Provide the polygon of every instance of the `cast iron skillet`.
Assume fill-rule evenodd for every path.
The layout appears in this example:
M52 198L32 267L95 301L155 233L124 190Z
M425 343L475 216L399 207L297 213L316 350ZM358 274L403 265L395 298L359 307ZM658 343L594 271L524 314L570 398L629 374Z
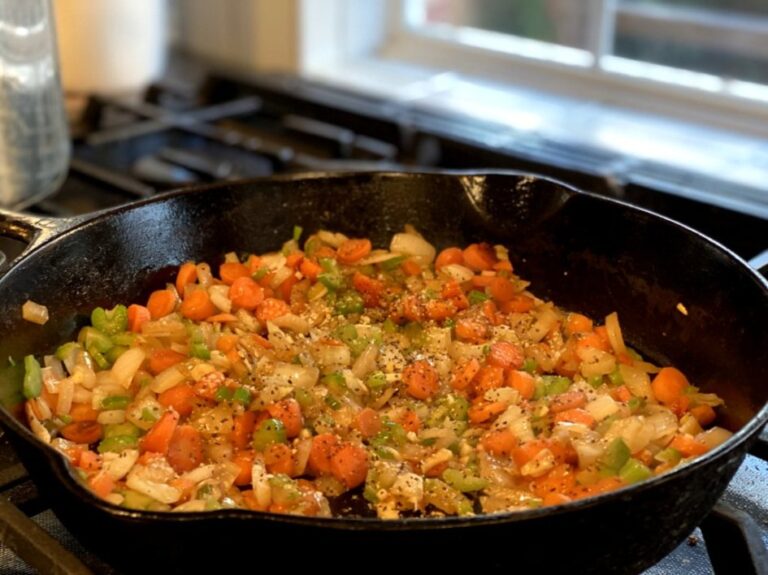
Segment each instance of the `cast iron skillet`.
M6 406L0 417L24 465L61 520L78 538L110 560L130 570L193 572L239 564L297 569L330 566L344 569L392 566L406 571L509 566L549 573L636 572L658 561L693 531L720 496L768 417L766 374L768 338L768 283L734 254L691 229L645 211L576 190L543 178L518 174L471 174L359 173L292 176L184 190L82 219L58 222L5 215L2 231L32 241L30 248L0 280L0 359L45 352L75 333L93 307L141 300L171 276L173 266L190 259L218 263L227 250L260 251L278 248L298 224L308 231L329 227L382 244L405 224L412 223L439 248L481 240L507 244L516 269L540 296L598 318L618 309L627 342L660 364L675 363L702 389L716 392L727 401L720 422L737 432L729 441L693 463L649 482L562 506L471 518L381 520L357 517L319 519L236 511L176 514L127 511L102 502L78 485L63 458L37 441L12 414L18 399L18 379L7 366L1 373L0 389ZM52 319L43 327L22 321L19 308L28 298L48 306ZM681 302L689 312L685 315L676 309Z

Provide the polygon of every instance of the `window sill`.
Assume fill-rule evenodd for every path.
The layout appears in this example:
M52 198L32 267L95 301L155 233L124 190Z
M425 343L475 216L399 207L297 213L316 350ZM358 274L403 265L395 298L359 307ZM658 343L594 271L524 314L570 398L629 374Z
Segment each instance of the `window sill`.
M483 145L511 149L535 146L569 151L587 159L597 157L600 175L619 183L631 181L671 193L768 219L768 142L757 137L590 101L556 95L528 88L473 78L466 74L447 72L380 59L366 58L309 71L307 77L348 90L384 98L423 111L442 113L479 121L491 128L481 136Z

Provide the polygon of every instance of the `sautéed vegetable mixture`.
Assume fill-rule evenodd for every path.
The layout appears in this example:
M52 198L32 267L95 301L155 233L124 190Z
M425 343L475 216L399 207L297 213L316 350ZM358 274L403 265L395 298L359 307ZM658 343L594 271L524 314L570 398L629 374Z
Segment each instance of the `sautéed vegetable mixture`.
M537 298L514 272L506 248L482 243L437 250L410 227L393 236L388 249L373 249L370 240L320 230L301 243L301 229L274 254L228 254L215 270L205 263L187 262L180 266L174 283L152 293L146 302L93 310L90 324L50 356L24 358L25 413L32 432L68 457L81 480L100 498L131 509L193 511L234 508L330 517L333 498L353 489L378 517L464 515L513 511L558 504L610 491L666 472L725 441L731 433L713 425L720 398L698 391L676 367L656 367L625 345L616 312L600 323Z

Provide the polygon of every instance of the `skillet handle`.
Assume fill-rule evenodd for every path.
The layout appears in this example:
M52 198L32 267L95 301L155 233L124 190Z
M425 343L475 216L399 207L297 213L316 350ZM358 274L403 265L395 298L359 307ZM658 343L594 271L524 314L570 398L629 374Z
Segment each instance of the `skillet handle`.
M10 211L0 208L0 235L22 242L27 245L20 252L11 257L0 251L0 274L4 273L12 262L20 256L36 248L43 243L67 230L80 220L80 218L51 218L30 214Z

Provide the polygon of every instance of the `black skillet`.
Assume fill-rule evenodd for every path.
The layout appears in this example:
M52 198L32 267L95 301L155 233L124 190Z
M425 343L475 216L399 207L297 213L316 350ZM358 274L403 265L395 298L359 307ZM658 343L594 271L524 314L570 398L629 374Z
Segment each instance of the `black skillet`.
M661 477L605 495L560 506L515 513L463 518L380 520L355 516L320 520L235 510L196 514L170 514L126 511L100 501L78 485L63 458L36 440L12 414L18 401L18 379L7 366L0 376L0 391L6 407L0 418L23 463L64 524L89 547L126 570L141 572L203 572L236 564L255 569L335 567L347 571L380 567L409 571L511 567L546 573L634 573L660 560L694 529L717 501L768 417L768 328L768 283L734 254L691 229L645 211L582 192L542 178L516 174L448 174L382 173L290 176L184 190L80 220L53 221L6 215L0 224L2 232L31 241L31 247L0 280L0 359L47 352L75 333L93 307L140 301L172 275L173 266L190 259L218 262L227 250L262 251L278 248L298 224L308 231L329 227L382 244L405 224L413 224L439 247L481 240L507 244L516 269L540 296L598 318L618 309L626 339L646 356L662 364L675 363L702 389L716 392L727 401L719 422L737 432L730 440L693 463ZM43 327L21 320L20 308L28 298L48 306L52 319Z

